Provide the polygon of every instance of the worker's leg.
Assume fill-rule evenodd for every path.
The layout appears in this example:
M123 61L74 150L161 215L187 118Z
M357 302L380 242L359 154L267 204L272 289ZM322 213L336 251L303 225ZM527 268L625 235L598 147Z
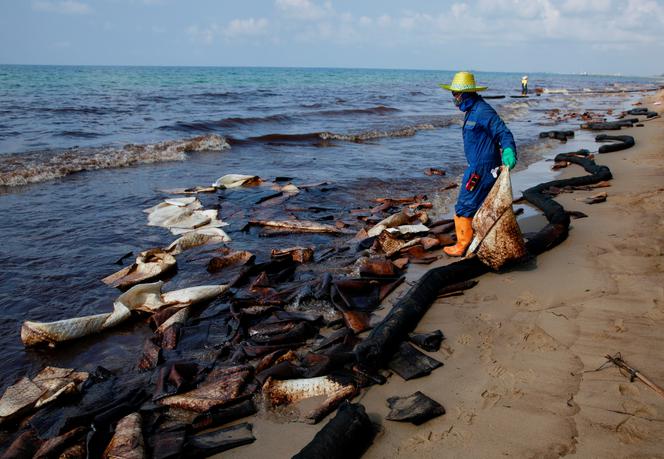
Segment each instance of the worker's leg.
M443 249L446 254L450 256L463 256L471 242L473 237L472 221L472 217L461 217L455 215L454 219L457 241L455 245L446 247Z

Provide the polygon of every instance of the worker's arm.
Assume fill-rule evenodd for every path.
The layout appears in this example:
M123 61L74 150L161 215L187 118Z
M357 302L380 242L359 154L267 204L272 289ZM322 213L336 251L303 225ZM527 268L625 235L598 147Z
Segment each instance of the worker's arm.
M502 149L502 163L512 169L515 165L517 160L516 145L512 134L499 116L494 112L490 118L487 126L489 131L495 142L499 144Z

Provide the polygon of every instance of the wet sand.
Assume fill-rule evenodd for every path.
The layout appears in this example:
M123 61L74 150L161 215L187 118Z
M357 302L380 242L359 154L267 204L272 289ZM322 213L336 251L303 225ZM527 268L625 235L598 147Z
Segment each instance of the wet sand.
M382 424L382 431L364 457L556 457L567 455L582 457L664 457L664 399L639 381L631 382L613 366L595 372L605 361L604 355L621 352L624 360L663 387L664 379L661 351L664 347L664 264L661 259L664 245L664 119L659 118L619 133L635 136L637 145L628 150L596 156L595 162L609 166L614 177L607 189L608 201L592 206L580 201L599 190L560 194L556 199L568 210L584 211L589 217L572 221L569 238L531 264L500 274L490 273L479 278L479 284L464 295L437 300L420 323L416 331L442 330L446 337L439 352L429 354L446 364L427 377L406 382L394 374L384 386L373 386L356 399L363 403L371 417ZM272 457L289 457L301 449L328 420L314 426L297 423L278 423L260 416L253 423L258 442L224 453L224 457L257 457L269 452ZM448 413L419 426L386 421L388 397L409 395L419 390L444 405ZM411 282L433 265L409 267L408 278ZM563 171L562 178L584 175L582 168L572 165ZM386 310L408 286L404 285L387 300ZM521 220L524 226L538 226L537 216ZM662 113L662 105L652 106L652 98L643 105ZM655 96L664 102L664 93ZM437 263L449 263L445 257ZM515 184L521 180L515 173Z

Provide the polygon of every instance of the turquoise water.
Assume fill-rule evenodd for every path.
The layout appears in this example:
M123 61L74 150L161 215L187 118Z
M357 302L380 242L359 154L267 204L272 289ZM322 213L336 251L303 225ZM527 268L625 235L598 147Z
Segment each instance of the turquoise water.
M449 101L449 95L436 84L450 82L453 72L397 70L179 67L87 67L65 66L1 66L0 71L0 154L45 149L147 143L214 131L226 136L239 138L276 133L303 133L329 131L345 134L380 128L385 129L439 120L440 116L457 114ZM651 85L652 81L644 78L540 74L530 74L530 87L563 88L573 91L620 86ZM520 93L520 75L505 73L477 73L478 83L490 86L489 93L513 95ZM366 110L378 106L386 106L396 110L377 116L351 112L355 109ZM508 100L495 102L499 106L507 104Z

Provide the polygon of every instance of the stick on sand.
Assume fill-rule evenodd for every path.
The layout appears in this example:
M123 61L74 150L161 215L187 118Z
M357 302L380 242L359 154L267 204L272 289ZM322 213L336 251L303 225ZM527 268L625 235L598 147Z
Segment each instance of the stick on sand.
M619 368L626 371L630 376L630 380L638 379L648 386L661 396L664 397L664 389L663 389L637 370L631 367L624 361L619 352L615 357L610 355L606 355L606 358Z

